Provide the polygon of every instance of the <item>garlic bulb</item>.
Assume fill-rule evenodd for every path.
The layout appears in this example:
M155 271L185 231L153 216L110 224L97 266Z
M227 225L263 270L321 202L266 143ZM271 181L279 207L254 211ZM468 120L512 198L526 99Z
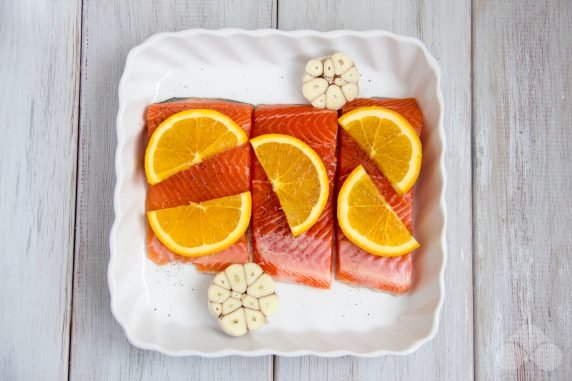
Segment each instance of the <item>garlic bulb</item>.
M275 292L275 284L272 278L267 274L256 263L247 263L243 264L233 264L215 276L208 290L209 310L212 316L216 318L224 332L233 336L242 336L248 332L257 330L267 323L267 318L278 308L278 298Z
M354 65L353 60L343 53L338 52L327 57L310 59L306 64L303 79L302 92L304 97L316 108L326 108L332 110L339 110L348 102L353 100L359 95L359 73Z

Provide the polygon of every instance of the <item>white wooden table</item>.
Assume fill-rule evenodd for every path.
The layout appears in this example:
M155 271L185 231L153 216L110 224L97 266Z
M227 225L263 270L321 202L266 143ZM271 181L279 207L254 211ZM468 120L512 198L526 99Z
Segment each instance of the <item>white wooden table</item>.
M533 380L572 380L572 168L572 0L453 0L447 1L375 0L222 0L212 1L190 0L83 0L21 1L0 0L0 243L0 379L11 380L199 380L380 380L481 380L504 379ZM448 237L449 256L446 274L446 300L437 337L410 356L366 359L347 357L333 359L276 357L204 359L200 358L173 358L131 347L110 313L106 271L109 256L108 235L113 218L112 193L114 182L115 118L117 107L117 86L128 50L155 32L197 28L225 27L299 29L384 29L421 38L441 64L446 105Z

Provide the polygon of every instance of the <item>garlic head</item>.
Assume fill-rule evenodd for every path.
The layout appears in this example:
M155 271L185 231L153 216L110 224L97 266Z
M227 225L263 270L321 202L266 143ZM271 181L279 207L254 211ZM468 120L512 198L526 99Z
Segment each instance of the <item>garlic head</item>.
M352 59L342 52L336 52L330 56L310 59L305 66L305 72L303 78L302 92L304 97L316 108L326 108L332 110L339 110L348 102L354 100L359 94L359 74Z

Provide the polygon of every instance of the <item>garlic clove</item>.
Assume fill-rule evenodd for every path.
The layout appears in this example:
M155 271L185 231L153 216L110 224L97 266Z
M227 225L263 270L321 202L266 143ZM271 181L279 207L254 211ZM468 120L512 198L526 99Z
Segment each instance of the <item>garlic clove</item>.
M345 81L340 77L339 77L334 80L334 84L336 84L336 85L341 87L342 86L347 83L345 82L347 81Z
M343 94L347 102L354 100L358 95L359 91L358 87L356 83L347 83L342 86L341 87Z
M219 286L228 290L232 289L231 288L230 284L224 272L221 272L217 274L213 280L213 283Z
M323 71L323 64L320 60L316 59L310 59L306 65L305 70L307 73L315 77L322 75Z
M325 108L326 104L326 96L324 93L316 98L311 102L312 106L318 108Z
M247 286L245 276L244 268L242 264L234 264L226 268L225 273L230 283L232 290L237 292L242 293L247 289Z
M248 287L247 294L256 298L260 298L274 293L275 289L275 284L272 278L267 274L262 274L255 283Z
M303 83L305 83L315 78L315 77L307 73L304 73L303 78Z
M245 314L246 322L248 329L248 330L255 331L261 328L266 322L266 318L264 314L262 312L254 310L248 309L244 310Z
M341 77L344 81L357 83L359 80L359 74L356 68L352 67L341 75Z
M324 61L323 73L324 77L329 77L333 78L335 74L335 71L333 63L331 58L329 58Z
M223 315L227 315L231 313L242 306L242 301L238 299L233 298L229 298L224 302L222 304L222 313Z
M214 303L213 302L209 303L209 311L212 316L216 318L218 318L222 313L222 304L218 303Z
M246 278L247 286L250 286L263 272L262 268L257 264L253 263L248 263L244 264L244 269Z
M337 110L341 109L346 102L344 95L340 87L334 84L329 86L326 92L326 107L331 110Z
M340 75L347 71L347 70L353 66L353 62L348 56L343 53L339 52L332 54L331 58L335 72L336 75Z
M239 299L239 300L241 299L243 294L235 291L231 291L230 296L232 298Z
M219 303L223 303L230 295L230 291L219 286L212 283L208 290L208 295L209 301Z
M249 295L245 295L242 299L242 305L247 308L255 310L259 310L260 308L259 301L260 300Z
M266 296L259 299L260 309L264 315L268 317L274 313L277 310L279 302L278 297L275 293L270 295Z
M303 95L307 100L312 101L325 92L328 86L328 82L323 78L315 78L303 84L302 89Z
M219 321L219 323L224 332L232 336L241 336L247 333L248 330L245 317L244 308L240 308L235 311L229 314L222 317Z

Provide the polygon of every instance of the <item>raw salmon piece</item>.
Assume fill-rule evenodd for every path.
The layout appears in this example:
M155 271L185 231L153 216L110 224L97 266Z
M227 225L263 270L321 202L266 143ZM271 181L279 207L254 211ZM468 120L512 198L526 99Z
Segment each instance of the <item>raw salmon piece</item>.
M230 265L234 263L246 263L250 261L248 250L248 243L245 235L237 242L230 247L218 253L212 255L194 258L181 256L174 253L161 243L157 237L153 233L149 226L147 234L147 245L149 256L155 264L163 265L175 261L186 263L193 263L199 272L216 273L224 270Z
M253 105L228 100L218 99L192 98L174 98L166 101L148 106L146 113L146 119L148 135L150 137L159 124L172 115L179 112L191 109L208 109L220 112L228 116L242 128L249 135L251 130Z
M317 109L307 105L265 105L255 107L252 137L272 133L291 135L303 141L316 151L324 162L330 182L330 197L322 215L313 227L305 233L297 237L293 236L287 222L285 215L260 163L254 157L252 167L252 185L253 209L251 222L254 261L259 264L268 273L278 280L298 283L320 288L331 288L332 253L334 234L333 187L336 170L337 112Z
M159 265L167 264L174 261L183 262L185 263L190 262L191 258L178 255L169 250L164 244L159 241L159 240L153 232L149 225L147 225L147 245L148 255L151 260L155 263Z
M244 144L239 147L216 155L197 165L191 167L174 175L155 185L149 185L146 203L147 210L153 210L178 206L237 194L250 190L250 144ZM185 110L202 108L218 111L230 117L249 135L251 128L253 106L246 104L230 101L214 99L177 99L150 105L147 110L146 117L148 136L152 134L159 124L172 115ZM240 240L224 251L204 257L188 258L175 254L162 244L149 227L147 234L147 245L148 257L157 264L165 264L173 261L192 262L200 272L216 272L221 271L232 263L245 263L249 261L248 244L245 234Z
M350 284L398 294L406 292L411 288L413 268L412 253L403 256L391 258L372 255L361 249L348 240L338 226L337 231L337 260L336 279ZM412 231L412 214L413 208L412 191L402 196L398 195L376 165L350 136L344 130L340 129L338 161L338 171L337 188L338 190L354 168L362 164L382 194L406 226ZM422 132L423 122L423 116L414 98L407 99L357 99L347 104L342 110L342 115L356 108L371 106L382 106L402 114L409 122L418 134Z
M348 103L342 108L341 113L342 115L357 108L372 106L378 106L385 107L399 113L405 117L419 135L421 134L423 127L423 115L415 99L414 98L396 99L372 98L359 98Z

